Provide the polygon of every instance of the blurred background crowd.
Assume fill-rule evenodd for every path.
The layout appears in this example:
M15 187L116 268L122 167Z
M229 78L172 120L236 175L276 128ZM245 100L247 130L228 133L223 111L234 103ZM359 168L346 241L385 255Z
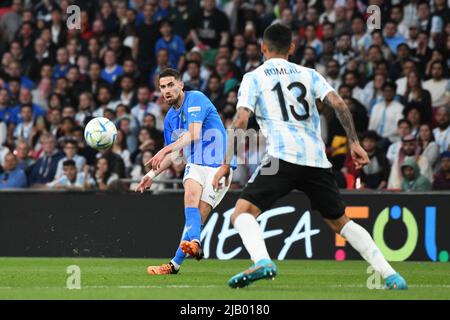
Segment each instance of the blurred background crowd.
M316 0L281 1L202 0L123 0L101 1L65 0L1 0L0 9L0 189L23 188L45 188L123 190L131 189L147 170L143 164L163 146L163 121L169 107L161 97L157 83L157 74L169 66L181 70L186 90L201 90L213 101L226 127L230 125L236 110L237 94L242 76L264 62L259 49L263 30L273 22L281 22L291 27L296 50L289 60L319 71L341 95L351 110L362 145L370 156L371 163L361 170L356 170L349 158L345 132L332 110L317 102L321 116L322 136L340 188L347 189L387 189L409 191L450 190L450 53L450 1ZM111 149L99 153L86 145L83 138L84 127L91 117L103 116L115 122L118 129L117 140ZM152 185L153 190L180 189L184 166L178 163L159 176L161 183ZM243 187L256 165L239 165L233 180L233 188ZM367 8L370 4L380 7L380 28L369 29ZM80 29L69 29L67 7L77 5L80 9ZM254 119L249 126L258 129Z

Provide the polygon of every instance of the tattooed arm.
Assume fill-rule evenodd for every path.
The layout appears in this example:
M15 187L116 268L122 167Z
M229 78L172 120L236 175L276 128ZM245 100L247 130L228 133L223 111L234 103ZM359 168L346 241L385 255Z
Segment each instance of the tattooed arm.
M361 146L358 139L356 132L352 115L347 105L343 100L336 92L332 91L326 95L323 101L324 104L334 109L339 120L346 132L349 142L351 155L353 159L356 169L359 169L370 162L366 152Z
M359 143L359 141L356 132L352 115L347 105L343 100L336 92L332 91L326 95L323 101L324 104L334 109L337 116L341 124L345 130L350 144L355 143L353 142Z
M247 127L249 118L251 114L251 110L245 107L237 108L237 112L230 127L227 131L227 142L225 158L224 163L219 169L215 175L213 181L213 186L217 191L220 187L220 180L225 176L225 184L228 185L228 179L230 171L230 166L234 153L235 138L234 132L238 129L245 130Z

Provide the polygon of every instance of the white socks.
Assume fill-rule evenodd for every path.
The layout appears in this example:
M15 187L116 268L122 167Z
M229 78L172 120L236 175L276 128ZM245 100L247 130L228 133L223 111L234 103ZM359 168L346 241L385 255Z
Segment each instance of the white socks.
M246 213L238 215L234 222L234 228L238 231L241 238L245 247L254 263L262 259L270 259L269 254L268 254L260 227L253 215Z
M341 230L341 235L352 245L354 249L358 251L365 260L373 267L375 271L382 275L384 279L396 272L394 270L386 260L375 243L370 235L364 228L357 224L353 221L349 221Z
M171 262L174 267L175 270L179 270L180 269L180 265L178 264L172 259Z

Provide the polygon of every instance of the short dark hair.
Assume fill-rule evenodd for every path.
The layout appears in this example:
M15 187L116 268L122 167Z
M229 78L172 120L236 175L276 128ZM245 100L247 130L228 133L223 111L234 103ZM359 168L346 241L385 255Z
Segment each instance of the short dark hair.
M367 139L375 141L378 141L380 137L379 136L376 131L370 130L369 130L362 135L361 140Z
M63 167L71 166L72 167L76 167L76 164L74 160L70 159L66 160L63 163Z
M32 110L33 109L32 104L28 103L24 103L26 104L22 104L20 108L20 110L25 109L23 108L28 108Z
M397 86L395 82L388 80L389 81L385 81L385 83L384 83L382 88L383 90L388 87L392 89L393 89L394 92L396 92Z
M410 127L408 128L412 129L412 123L407 119L401 119L397 122L397 126L398 128L401 124L405 123Z
M288 52L290 46L292 41L292 32L289 27L283 24L279 23L275 23L267 28L264 32L263 36L263 40L268 46L269 51L280 53L284 54Z
M64 141L64 148L66 145L70 145L69 144L76 147L77 148L78 148L78 144L76 140L72 139L68 139Z
M159 73L159 79L166 77L173 77L177 80L181 80L181 73L177 70L172 68L168 68Z

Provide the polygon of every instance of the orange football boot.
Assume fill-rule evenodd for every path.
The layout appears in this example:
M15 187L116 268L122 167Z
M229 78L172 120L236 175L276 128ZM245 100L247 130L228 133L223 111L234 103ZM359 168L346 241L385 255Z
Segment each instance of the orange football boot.
M176 270L172 263L168 263L160 266L148 266L147 271L148 274L151 275L160 275L177 274L178 272L178 270Z
M189 241L183 240L180 244L181 249L184 253L193 257L197 260L201 260L204 256L202 247L201 246L197 241L193 240L194 241Z

